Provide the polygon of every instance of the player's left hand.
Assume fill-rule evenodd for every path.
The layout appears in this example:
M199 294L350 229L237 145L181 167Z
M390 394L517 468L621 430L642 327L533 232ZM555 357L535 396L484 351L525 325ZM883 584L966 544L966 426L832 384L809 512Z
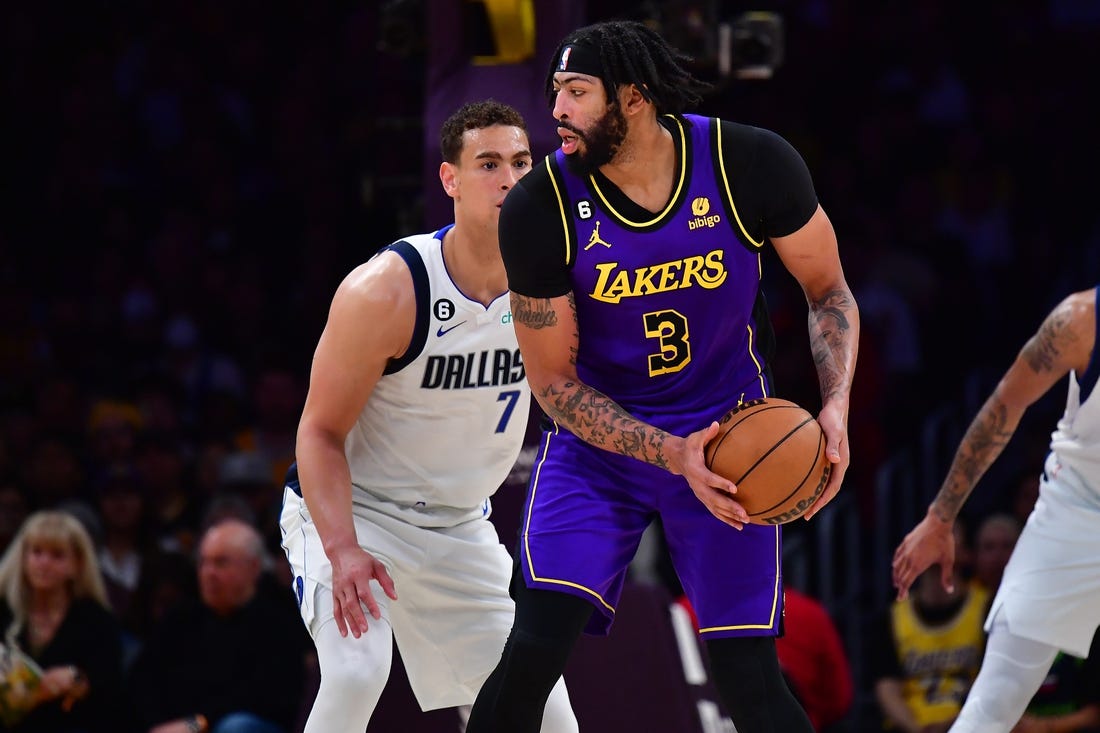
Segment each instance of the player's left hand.
M826 441L826 457L832 465L829 481L819 498L813 503L803 516L804 520L809 520L828 504L838 494L850 461L850 450L846 420L840 406L835 403L826 403L817 417Z
M903 600L907 597L909 588L918 576L934 564L939 564L941 569L941 581L945 590L950 593L954 591L953 576L955 549L953 523L943 520L930 509L924 518L913 530L909 532L895 551L892 564L893 585L898 589L897 600Z

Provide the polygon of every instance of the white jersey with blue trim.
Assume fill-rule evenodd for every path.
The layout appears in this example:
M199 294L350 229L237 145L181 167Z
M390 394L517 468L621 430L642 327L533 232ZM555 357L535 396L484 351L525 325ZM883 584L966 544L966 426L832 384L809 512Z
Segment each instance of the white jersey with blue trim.
M1100 504L1100 385L1088 385L1092 388L1082 399L1082 387L1075 372L1069 374L1069 383L1066 408L1053 432L1050 447L1059 467L1070 469L1081 490L1089 493L1094 501ZM1094 360L1100 359L1100 340L1094 348Z
M1003 613L1011 633L1053 646L1083 658L1087 656L1100 619L1100 508L1100 351L1100 318L1097 319L1097 337L1089 365L1080 375L1075 369L1069 373L1066 407L1053 432L1040 483L1040 495L1016 543L986 621L986 631L991 630L998 613Z
M503 292L487 307L463 294L449 276L442 254L442 240L450 225L436 232L409 237L387 248L400 254L409 264L417 290L417 326L408 353L391 364L377 384L345 443L353 487L353 502L423 527L445 527L490 514L489 498L504 481L517 458L527 429L531 396L513 327L508 292ZM424 268L416 266L417 254Z

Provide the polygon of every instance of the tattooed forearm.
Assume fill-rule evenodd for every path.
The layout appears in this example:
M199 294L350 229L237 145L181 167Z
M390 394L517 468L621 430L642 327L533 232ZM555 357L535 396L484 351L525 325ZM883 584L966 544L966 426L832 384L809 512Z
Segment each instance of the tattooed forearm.
M946 478L932 505L932 509L942 521L953 521L977 483L1000 454L1013 435L1019 420L1010 418L1006 405L994 394L987 401L968 428L956 453Z
M849 290L838 289L829 292L809 303L809 326L811 353L818 375L823 401L839 396L846 396L850 390L858 348L859 326L858 310L854 299Z
M513 292L511 296L511 302L513 317L516 322L533 329L540 329L556 326L558 321L556 312L552 306L549 298L534 298L523 296Z
M577 382L566 382L545 388L538 396L540 404L549 416L585 441L603 449L638 459L667 470L670 466L664 448L668 433L637 420L615 402L599 391Z

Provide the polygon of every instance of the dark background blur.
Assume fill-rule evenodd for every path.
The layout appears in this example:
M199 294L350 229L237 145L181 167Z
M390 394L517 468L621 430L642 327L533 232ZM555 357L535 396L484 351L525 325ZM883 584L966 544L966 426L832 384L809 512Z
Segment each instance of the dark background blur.
M278 554L279 477L289 460L313 351L333 290L348 270L397 237L449 223L449 207L438 186L437 123L462 102L492 95L526 113L537 155L550 153L556 137L540 92L549 53L565 31L583 22L619 16L651 21L680 45L703 51L697 71L717 84L699 111L775 130L801 150L838 235L846 273L860 303L864 331L851 415L853 465L845 491L865 537L874 534L891 476L908 477L899 488L922 499L946 469L936 443L950 444L1043 315L1068 291L1094 286L1100 277L1100 208L1095 204L1098 155L1095 95L1100 6L1086 0L999 2L865 2L818 0L746 4L694 2L536 2L537 55L530 63L472 66L473 29L457 15L458 0L286 4L205 0L9 3L0 14L3 179L0 246L0 539L6 542L28 509L67 504L102 526L102 492L122 473L144 492L143 528L159 546L187 550L212 503L233 492L248 503ZM770 80L721 78L705 54L716 26L747 10L774 10L783 17L785 56ZM820 403L805 340L805 303L778 262L770 262L765 282L779 336L778 393L816 410ZM1009 475L1037 468L1065 393L1060 389L1029 415L1019 437L974 498L974 514L995 508ZM264 470L245 465L259 454Z

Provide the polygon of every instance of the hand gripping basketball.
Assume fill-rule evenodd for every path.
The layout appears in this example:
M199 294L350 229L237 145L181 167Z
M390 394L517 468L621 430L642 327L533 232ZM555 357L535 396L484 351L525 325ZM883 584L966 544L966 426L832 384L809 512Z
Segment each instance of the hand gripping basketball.
M750 523L764 525L786 524L803 515L823 493L830 477L832 466L825 453L826 439L816 419L799 405L783 399L771 397L746 402L729 411L719 422L719 433L705 446L704 455L707 467L714 472L734 482L738 488L736 499L749 514Z

